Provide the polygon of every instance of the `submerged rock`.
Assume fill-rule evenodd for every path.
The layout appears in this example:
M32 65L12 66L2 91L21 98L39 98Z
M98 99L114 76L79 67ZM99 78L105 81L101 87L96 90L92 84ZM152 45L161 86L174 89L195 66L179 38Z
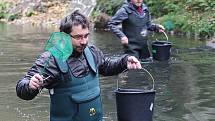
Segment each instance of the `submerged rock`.
M210 47L215 48L215 38L213 38L209 41L208 41L206 45Z
M94 28L97 30L107 30L108 29L107 24L107 23L111 18L111 17L104 13L99 13L101 14L97 16L95 21L94 22Z

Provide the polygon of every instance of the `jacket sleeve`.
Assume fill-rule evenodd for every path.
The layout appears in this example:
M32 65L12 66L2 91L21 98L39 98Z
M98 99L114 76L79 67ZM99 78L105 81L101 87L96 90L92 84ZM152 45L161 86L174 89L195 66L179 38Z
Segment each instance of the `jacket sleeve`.
M49 59L48 58L50 55L50 53L46 52L42 54L41 54L38 59L36 59L35 63L33 65L28 71L25 76L18 80L16 87L16 92L18 97L25 100L31 100L39 93L39 89L33 90L29 88L29 84L31 77L38 73L43 75L45 77L50 76L50 78L46 80L43 84L43 87L48 88L50 86L55 84L56 82L55 80L54 82L54 77L57 76L58 73L56 64L54 63L54 59L53 57Z
M17 96L21 98L22 99L26 100L30 100L34 98L39 92L39 90L31 90L29 87L29 79L26 78L28 77L23 77L23 78L19 80L16 86L16 90Z
M91 46L90 48L92 52L95 59L95 63L96 63L100 74L104 75L105 76L109 76L116 75L120 73L124 70L127 69L127 61L128 55L125 55L127 54L120 56L122 57L112 57L112 58L104 56L104 54L100 51L102 50L100 50L94 46Z
M159 30L159 29L158 25L152 22L151 18L151 14L147 6L144 5L144 11L147 12L148 18L149 18L147 24L147 28L149 31L153 31L158 32Z
M120 29L118 26L121 24L122 24L123 21L127 19L128 19L128 14L124 8L122 8L124 7L120 8L108 23L108 26L111 31L119 38L123 38L122 37L126 36Z

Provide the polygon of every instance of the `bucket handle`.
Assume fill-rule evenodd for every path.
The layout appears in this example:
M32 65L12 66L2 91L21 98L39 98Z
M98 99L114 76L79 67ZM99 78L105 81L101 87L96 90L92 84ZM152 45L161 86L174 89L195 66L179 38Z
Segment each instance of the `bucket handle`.
M154 85L155 81L152 75L147 69L143 68L139 69L142 70L143 70L148 73L152 80L153 85L152 86L152 90L154 90ZM117 78L117 89L119 89L119 80ZM127 69L126 69L122 72L120 73L123 73L127 71L129 70Z
M168 37L165 31L163 30L159 31L164 34L168 43L169 40ZM158 41L157 37L156 40Z

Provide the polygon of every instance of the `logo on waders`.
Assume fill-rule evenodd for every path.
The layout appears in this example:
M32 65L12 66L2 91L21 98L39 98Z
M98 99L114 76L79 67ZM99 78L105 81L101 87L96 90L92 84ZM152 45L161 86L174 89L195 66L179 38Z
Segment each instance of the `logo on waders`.
M94 116L96 113L96 109L94 108L90 108L89 111L90 116Z

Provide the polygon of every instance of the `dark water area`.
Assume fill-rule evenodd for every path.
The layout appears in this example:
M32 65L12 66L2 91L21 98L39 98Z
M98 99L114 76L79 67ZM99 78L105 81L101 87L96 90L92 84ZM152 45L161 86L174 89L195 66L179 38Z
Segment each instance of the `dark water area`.
M173 45L170 60L162 62L156 61L143 63L143 67L147 69L153 77L155 81L154 85L156 92L154 107L154 113L153 117L154 121L215 121L215 75L214 71L215 65L215 58L214 54L215 50L206 46L206 42L184 37L179 37L169 36L169 40ZM0 117L1 117L0 121L49 121L49 96L46 89L33 100L29 101L20 100L16 95L15 90L16 83L26 72L40 53L43 52L43 47L51 32L58 30L55 28L46 29L37 27L25 26L19 26L0 24ZM138 71L131 71L123 73L118 76L112 76L108 77L100 76L100 84L102 91L102 96L104 112L104 117L106 121L117 121L116 103L114 90L117 88L117 79L119 83L118 87L125 88L148 89L152 88L152 79L145 71L140 70ZM120 56L123 52L119 40L110 32L92 31L90 43L94 44L98 47L108 56ZM162 35L155 38L163 38ZM154 40L153 36L150 40Z

